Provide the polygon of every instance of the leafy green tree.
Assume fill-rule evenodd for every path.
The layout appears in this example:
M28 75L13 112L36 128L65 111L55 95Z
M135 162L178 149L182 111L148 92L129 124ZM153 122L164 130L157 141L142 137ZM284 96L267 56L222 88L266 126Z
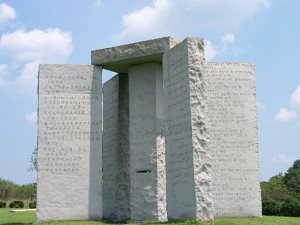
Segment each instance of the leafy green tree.
M289 191L284 181L284 177L282 173L279 174L270 178L271 179L267 182L261 182L261 187L262 195L265 199L266 198L272 199L278 201L282 201L286 199L289 195Z
M4 200L8 200L8 199L12 198L12 195L13 197L16 191L16 184L11 181L2 179L1 177L0 179L0 199Z
M299 217L300 215L300 202L297 198L291 197L287 199L283 202L283 203L281 207L281 215L288 216L292 216Z
M262 202L262 210L264 215L290 216L300 216L300 160L296 160L293 164L287 171L284 175L281 173L275 176L271 177L268 182L261 182Z
M7 200L17 199L15 200L24 199L31 199L31 201L34 201L35 199L36 187L36 183L27 184L23 185L18 185L11 181L0 178L0 200L9 201Z
M30 164L30 168L29 166L28 171L38 171L38 158L37 160L38 154L38 148L35 146L34 150L31 155Z
M290 191L296 192L296 193L300 194L300 160L296 160L293 165L293 166L288 169L284 176L284 182Z

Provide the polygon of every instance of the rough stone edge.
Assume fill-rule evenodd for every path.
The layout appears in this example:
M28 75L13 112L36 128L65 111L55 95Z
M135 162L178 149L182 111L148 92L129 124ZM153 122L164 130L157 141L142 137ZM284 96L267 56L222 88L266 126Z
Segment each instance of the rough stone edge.
M187 38L186 40L188 55L189 69L190 101L191 113L192 135L193 157L194 176L196 204L196 219L204 221L211 221L214 219L213 212L213 200L211 190L211 177L212 171L210 161L210 154L208 146L209 138L208 126L209 126L206 109L207 108L206 103L207 94L203 76L205 59L204 52L204 40L201 38Z
M180 42L180 41L174 38L167 36L169 37L164 37L150 40L133 43L114 47L101 49L97 50L91 50L91 65L101 65L107 63L116 62L124 60L148 56L159 54L162 54Z
M246 62L242 64L245 64L251 67L252 67L253 71L254 79L254 86L255 84L254 90L255 94L254 99L255 97L255 103L253 107L254 107L255 111L255 119L257 127L255 130L255 137L257 145L256 157L257 161L257 166L258 172L257 177L259 178L258 181L257 185L259 193L258 196L260 202L259 215L256 216L258 217L262 217L262 200L260 182L261 178L260 173L260 169L259 146L259 125L257 103L256 105L257 100L257 96L256 73L256 64L252 62ZM234 64L233 62L232 64ZM239 64L241 64L240 62Z
M158 108L161 106L158 104L162 102L161 109L165 117L165 112L163 103L164 103L163 79L163 69L162 65L156 64L156 93L155 91L156 97L156 149L156 153L157 183L157 218L159 222L164 222L168 220L167 211L167 201L166 178L166 169L165 146L165 123L164 119L158 118ZM159 93L159 89L161 89L161 93ZM158 101L161 100L161 102Z
M102 184L103 177L102 164L103 166L102 153L102 146L103 140L100 134L101 142L100 146L94 145L90 141L90 170L89 185L90 183L89 192L89 206L88 211L89 215L89 220L102 220L103 204L102 200L103 190L103 182ZM100 124L104 123L103 122L103 110L102 81L102 74L103 68L100 66L90 65L93 69L93 76L98 73L99 75L100 73L98 82L100 82L98 89L96 84L92 83L91 95L94 94L93 90L96 89L100 97L101 101L98 107L97 113L100 111ZM97 194L99 198L98 201L99 207L97 210L91 202L92 200L94 204L97 204L96 195ZM90 118L92 119L94 110L91 104L91 114ZM92 182L95 182L96 178L99 186L94 185L91 187ZM103 132L103 128L101 124L99 129L102 134ZM101 165L97 167L99 170L95 172L95 165ZM94 176L90 174L94 173L94 175ZM96 172L98 176L95 176ZM96 82L98 81L93 81Z

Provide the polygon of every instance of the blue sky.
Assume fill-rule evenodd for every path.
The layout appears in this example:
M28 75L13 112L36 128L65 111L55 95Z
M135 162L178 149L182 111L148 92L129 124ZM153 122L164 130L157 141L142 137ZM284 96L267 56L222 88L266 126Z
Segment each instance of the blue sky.
M40 1L0 0L0 101L1 105L0 116L0 177L12 180L20 184L34 182L36 178L35 172L27 172L31 153L36 145L37 71L38 63L55 63L90 64L90 51L96 49L165 36L172 36L182 39L188 36L200 36L206 39L206 58L210 61L224 61L255 62L257 77L257 100L259 115L259 132L261 179L266 180L291 166L293 161L300 158L300 63L299 59L300 45L300 1L296 0L155 0L130 0L126 1L106 0L48 0ZM113 73L104 72L103 80L107 80Z

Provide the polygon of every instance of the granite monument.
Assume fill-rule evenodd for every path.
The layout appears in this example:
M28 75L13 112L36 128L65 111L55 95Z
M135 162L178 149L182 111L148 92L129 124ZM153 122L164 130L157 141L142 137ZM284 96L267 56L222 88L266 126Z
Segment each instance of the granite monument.
M39 71L38 138L38 164L37 221L58 220L98 220L102 218L114 220L159 221L192 219L210 221L217 217L226 217L261 216L261 203L259 177L255 71L255 66L251 63L213 63L205 61L204 42L202 38L187 38L182 41L168 37L91 51L91 65L40 65ZM102 86L101 75L102 68L117 73Z

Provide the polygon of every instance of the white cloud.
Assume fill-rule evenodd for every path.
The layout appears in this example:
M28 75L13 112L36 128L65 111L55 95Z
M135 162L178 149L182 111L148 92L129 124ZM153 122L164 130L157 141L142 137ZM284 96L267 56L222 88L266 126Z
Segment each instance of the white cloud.
M28 61L51 62L64 62L73 50L72 41L72 35L68 32L64 32L57 28L48 28L50 29L43 30L35 29L31 31L20 30L10 33L3 34L0 40L0 50L5 53L10 55L15 59L21 61Z
M39 63L35 62L31 62L24 65L23 69L21 70L20 75L16 78L15 83L18 88L20 91L29 93L33 91L36 91L37 87L37 79Z
M281 108L277 114L276 114L275 118L277 121L284 122L289 122L291 120L296 118L297 116L296 112L292 111L290 111L286 108Z
M25 119L29 122L36 122L37 120L37 112L35 111L30 113L29 113L25 115Z
M151 5L147 5L140 9L124 15L122 19L123 29L117 36L120 39L145 38L166 35L175 35L181 32L188 33L198 32L204 29L211 29L225 32L237 30L241 24L251 19L258 12L269 7L270 5L270 0L186 0L154 0Z
M72 40L72 36L70 32L64 32L57 28L48 28L50 29L43 30L35 29L30 31L18 30L11 33L3 34L0 39L0 54L7 57L11 57L13 59L13 63L18 63L22 68L19 74L15 79L11 81L11 84L16 86L18 91L25 92L36 92L37 81L38 65L41 63L65 63L67 59L73 50ZM1 76L0 78L0 84L1 82Z
M291 101L292 105L296 106L300 106L300 87L299 85L293 93L292 93L291 97Z
M209 61L220 55L223 55L229 52L229 51L233 51L236 54L238 51L239 50L235 47L233 45L235 41L235 35L232 33L227 33L229 34L225 34L221 39L220 43L217 45L212 44L211 41L207 40L205 40L205 50L206 60Z
M170 8L171 2L168 0L154 0L153 5L151 6L146 6L139 10L135 11L123 16L122 21L124 29L117 35L120 39L130 37L134 35L140 34L145 36L157 33L164 35L168 29L166 22L169 20L168 16Z
M214 58L219 54L217 47L212 44L209 40L205 40L205 47L204 45L205 52L205 56L207 61L211 61Z
M289 156L285 154L281 153L280 153L276 155L271 158L271 161L277 163L275 162L290 164L294 162L295 158L296 157Z
M102 0L95 0L94 3L95 7L100 8L103 4Z
M7 23L7 22L16 18L16 14L15 9L8 5L4 3L0 3L0 25Z
M224 45L232 44L235 40L235 35L232 33L231 33L224 35L221 39L221 43Z

